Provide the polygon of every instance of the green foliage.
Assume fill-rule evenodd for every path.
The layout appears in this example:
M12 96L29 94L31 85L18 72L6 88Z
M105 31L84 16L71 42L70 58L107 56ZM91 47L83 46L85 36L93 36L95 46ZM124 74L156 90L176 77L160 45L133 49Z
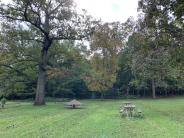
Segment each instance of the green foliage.
M75 46L72 42L65 41L67 42L60 43L56 43L55 46L50 49L50 54L49 52L50 59L48 64L49 68L47 72L48 76L47 87L47 95L49 96L62 97L66 97L75 98L73 97L82 98L89 97L89 94L84 82L83 83L82 77L85 72L86 72L88 65L87 66L87 61L82 53L80 53L81 49L79 46Z
M84 77L86 83L88 87L91 91L104 92L108 90L112 87L116 80L116 78L118 67L118 53L120 49L121 49L123 45L121 32L120 28L121 24L117 23L113 23L111 24L105 23L107 24L99 24L98 28L96 28L96 30L90 40L91 44L90 46L92 55L91 54L90 61L90 70L88 74Z
M81 97L79 98L89 97L88 91L81 77L86 70L87 66L86 60L80 52L82 50L78 46L74 46L73 42L65 41L66 42L54 43L53 47L50 49L49 56L49 60L47 68L47 73L48 77L47 84L47 91L46 96L68 97ZM1 51L0 62L1 64L0 69L1 95L6 96L10 98L18 98L22 99L29 98L33 98L35 94L36 88L37 73L38 71L37 65L39 64L39 53L37 43L28 43L26 48L25 46L21 47L19 44L15 43L8 47L8 51Z
M12 99L17 98L32 98L36 92L39 69L48 77L46 81L45 96L72 97L86 98L90 96L89 90L102 93L107 92L123 97L130 95L139 95L144 92L144 95L149 95L154 82L155 89L159 90L161 95L164 93L174 92L183 93L184 83L184 38L183 13L183 4L182 0L139 0L139 9L143 12L144 16L140 16L136 23L131 17L124 23L115 22L111 23L92 22L90 16L83 14L77 14L72 0L66 0L62 1L54 0L53 1L37 0L30 1L26 0L15 0L9 6L1 2L0 9L1 22L0 45L0 96L5 96ZM90 50L85 44L79 43L73 40L80 40L89 36ZM44 64L41 55L45 49L47 54ZM48 41L50 45L45 45Z
M111 88L116 79L116 77L114 73L109 71L106 66L105 67L103 63L103 59L101 59L100 55L94 55L92 59L91 57L91 69L88 76L85 77L85 80L89 89L92 91L102 92L106 91Z
M140 0L139 3L139 8L144 14L144 16L140 17L137 23L136 30L130 36L127 45L129 53L122 56L126 59L128 54L128 62L124 65L128 66L121 65L123 70L121 70L122 74L127 67L130 67L129 71L132 75L129 78L129 85L136 88L138 92L142 89L152 89L153 94L156 88L162 88L166 90L176 86L179 88L183 87L181 83L183 79L183 62L180 60L183 58L183 54L179 54L184 52L182 47L183 47L183 35L184 30L181 21L177 19L170 18L172 9L174 13L178 5L176 3L180 3L179 5L182 6L179 0L173 3L173 1L169 1L155 0L157 1L149 0ZM127 88L122 85L122 88L126 89ZM121 62L124 63L123 59ZM126 74L123 75L126 76Z
M39 42L38 49L40 52L38 63L38 71L36 92L35 105L45 105L45 94L46 88L45 90L46 82L47 74L46 74L48 62L49 59L48 54L49 48L53 45L54 41L63 40L81 40L88 37L89 34L91 34L91 16L86 15L86 11L82 14L77 14L73 0L63 0L65 1L55 0L50 1L44 0L35 0L31 1L27 0L15 0L9 4L5 4L0 1L0 15L4 22L2 23L3 29L5 34L10 33L10 34L14 40L13 42L19 43L23 41L20 40L29 41ZM20 43L25 47L27 46L23 43Z
M179 20L183 21L183 17L182 19L184 12L184 4L183 0L177 0L175 1L171 1L171 8L174 12L174 14L177 18Z
M120 93L119 96L122 95L129 95L129 90L131 86L130 82L132 82L130 81L134 78L131 68L131 56L130 49L128 48L124 48L126 49L123 49L120 53L119 59L118 60L119 68L117 76L117 81L116 79L115 87L119 88Z

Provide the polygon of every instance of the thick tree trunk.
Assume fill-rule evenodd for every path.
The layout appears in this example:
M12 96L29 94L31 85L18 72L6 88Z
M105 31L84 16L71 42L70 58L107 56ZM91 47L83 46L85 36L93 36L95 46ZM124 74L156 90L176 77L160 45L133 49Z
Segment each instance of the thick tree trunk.
M44 105L45 103L44 96L45 98L45 90L46 76L46 72L47 56L47 52L46 50L42 50L41 56L41 60L39 64L39 69L38 76L37 85L36 94L35 103L33 104L38 105Z
M52 42L45 39L45 40L41 53L40 61L39 65L39 69L38 76L37 85L36 94L35 101L34 105L44 105L45 103L45 92L46 76L46 69L48 57L47 58L48 54L47 56L48 52L48 49L51 45Z
M154 78L153 80L152 78L152 98L155 99L156 97L155 82Z

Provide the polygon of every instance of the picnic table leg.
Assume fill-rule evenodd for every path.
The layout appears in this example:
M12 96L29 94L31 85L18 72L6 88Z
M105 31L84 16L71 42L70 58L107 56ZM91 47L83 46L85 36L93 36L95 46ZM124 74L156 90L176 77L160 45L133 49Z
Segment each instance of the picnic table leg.
M76 106L74 105L72 105L73 110Z
M131 114L130 115L130 110L127 110L127 117L129 118Z
M133 114L131 109L130 112L130 117L134 116L131 114Z
M125 110L123 112L127 115L125 116L129 117L129 113L127 109L123 109Z

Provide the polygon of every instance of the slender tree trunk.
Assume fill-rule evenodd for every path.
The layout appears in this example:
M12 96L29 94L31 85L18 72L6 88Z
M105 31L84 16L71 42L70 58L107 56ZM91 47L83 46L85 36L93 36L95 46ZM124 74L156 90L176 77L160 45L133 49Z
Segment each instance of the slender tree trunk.
M48 57L48 50L51 45L52 41L50 41L46 39L45 40L41 53L41 55L39 65L39 70L38 74L37 87L36 92L35 103L33 104L38 105L44 105L45 103L45 92L46 76L46 68L48 59L47 55Z
M156 97L155 82L154 78L153 80L152 78L152 98L155 99Z
M168 94L167 89L163 89L165 90L165 95L167 98Z
M138 89L137 92L136 96L138 97L142 94L140 94L140 89Z
M144 90L143 96L146 97L145 88L144 88L143 92Z
M102 91L101 96L101 100L105 99L104 98L104 93Z
M129 96L129 90L130 90L128 86L127 89L127 94L125 95Z

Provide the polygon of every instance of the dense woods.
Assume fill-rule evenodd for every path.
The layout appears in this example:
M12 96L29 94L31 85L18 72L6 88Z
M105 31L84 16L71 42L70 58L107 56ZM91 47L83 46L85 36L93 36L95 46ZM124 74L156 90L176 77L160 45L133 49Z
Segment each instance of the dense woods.
M140 0L138 10L141 12L137 20L130 17L125 23L116 22L110 23L105 23L94 19L85 12L81 15L76 12L74 4L72 0L15 0L9 5L1 3L0 8L1 27L0 40L0 97L5 97L11 99L20 99L35 98L35 105L41 105L45 103L44 97L75 98L125 98L148 97L183 95L184 93L184 11L184 2L181 0Z

